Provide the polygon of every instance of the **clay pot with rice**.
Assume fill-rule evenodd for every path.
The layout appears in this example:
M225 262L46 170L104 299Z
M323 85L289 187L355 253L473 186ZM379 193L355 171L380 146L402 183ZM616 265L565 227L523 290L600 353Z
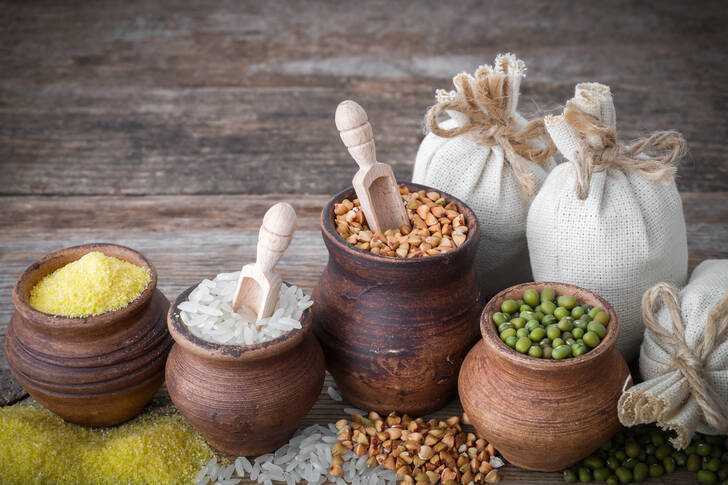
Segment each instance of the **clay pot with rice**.
M334 224L334 205L345 199L355 199L354 190L350 188L334 196L323 209L321 217L321 230L329 255L328 263L313 293L315 334L323 347L327 366L344 398L359 408L387 413L393 411L418 415L426 414L440 408L452 398L456 388L458 371L465 355L478 338L478 321L482 303L475 277L474 261L479 235L479 227L475 215L465 204L448 194L441 194L448 201L453 201L464 216L469 230L467 239L461 246L440 255L417 258L399 258L380 256L351 246L336 232ZM412 191L435 189L415 184L403 184Z
M621 393L633 383L626 363L616 348L619 326L617 315L607 301L586 289L562 283L538 282L517 285L500 292L486 305L481 317L480 326L483 339L470 351L460 371L458 388L462 406L479 434L495 446L507 461L522 468L539 471L557 471L568 467L594 452L621 427L617 413L617 404ZM579 303L602 308L610 317L606 335L594 349L578 357L559 360L535 358L520 353L506 345L500 338L492 318L505 300L522 298L525 290L531 288L540 292L544 287L551 287L559 294L573 295Z
M160 387L164 378L164 366L172 341L165 325L165 316L170 303L156 287L158 276L153 265L141 254L129 248L112 244L87 244L53 252L34 263L23 272L14 287L12 297L16 310L7 329L5 347L9 367L16 379L35 400L67 421L87 426L108 426L127 421L139 413ZM145 290L132 302L123 308L93 316L78 318L51 315L34 309L29 303L30 290L47 275L94 250L134 264L147 270L151 278Z
M301 420L309 411L318 398L323 385L325 370L323 353L312 332L313 309L307 308L301 319L301 329L292 330L275 339L251 345L228 345L209 342L194 335L180 317L179 304L187 300L196 285L181 294L169 310L167 324L175 342L167 362L166 383L171 399L184 417L218 450L237 456L253 456L273 451L287 442L293 434Z

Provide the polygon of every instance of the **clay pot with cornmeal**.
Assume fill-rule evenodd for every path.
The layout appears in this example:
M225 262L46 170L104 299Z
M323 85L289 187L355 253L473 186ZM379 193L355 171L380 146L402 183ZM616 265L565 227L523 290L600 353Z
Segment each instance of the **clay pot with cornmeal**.
M153 265L141 254L129 248L111 244L87 244L57 251L42 258L27 268L19 278L13 290L12 299L16 309L6 332L5 351L9 367L17 380L35 400L65 420L82 425L107 426L127 421L139 413L160 387L164 378L164 366L172 342L164 319L170 303L157 288L157 273ZM34 309L29 303L31 289L47 275L92 251L98 251L144 268L150 274L150 282L140 295L125 307L90 317L78 318L51 315Z

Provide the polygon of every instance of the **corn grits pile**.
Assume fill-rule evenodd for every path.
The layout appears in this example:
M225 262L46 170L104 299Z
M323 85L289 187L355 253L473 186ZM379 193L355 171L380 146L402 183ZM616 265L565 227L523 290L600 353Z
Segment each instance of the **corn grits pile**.
M201 467L209 461L214 452L200 435L181 416L146 413L124 424L109 428L89 428L68 423L45 409L19 405L0 408L0 480L3 485L26 485L43 484L66 485L91 484L102 485L191 483Z
M93 251L53 272L42 279L31 289L29 303L35 309L49 314L70 317L85 317L97 315L122 308L135 301L148 285L151 279L149 272L144 268L120 259L106 255L98 251Z
M389 229L384 232L373 233L367 224L358 199L352 201L345 199L334 206L336 232L348 243L358 248L377 255L407 258L417 258L442 254L461 246L467 239L468 227L464 216L459 211L455 203L446 201L438 191L427 192L423 190L411 193L408 188L400 185L399 190L409 218L411 226L403 226L397 229Z
M213 280L205 279L191 292L187 300L179 304L180 317L194 335L209 342L232 345L249 345L275 339L292 330L301 328L300 320L304 311L314 303L299 287L282 284L279 297L273 315L255 322L249 317L233 311L232 302L240 272L219 273Z

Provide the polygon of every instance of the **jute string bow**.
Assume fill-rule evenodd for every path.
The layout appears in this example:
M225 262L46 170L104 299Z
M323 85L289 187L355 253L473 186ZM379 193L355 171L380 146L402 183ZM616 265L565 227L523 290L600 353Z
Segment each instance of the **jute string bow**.
M655 340L664 347L669 346L674 350L674 358L669 370L678 369L682 374L704 416L707 425L721 433L728 433L728 406L713 391L706 379L705 372L706 361L716 345L722 343L728 330L728 293L710 310L705 327L694 349L688 347L685 337L685 324L682 319L681 309L677 290L669 284L659 283L647 291L642 298L644 325L655 335ZM663 303L669 314L672 326L672 333L667 332L657 321L654 312L654 306L658 297L662 299Z
M574 164L577 180L577 195L581 201L588 196L592 173L606 170L609 166L636 171L645 179L667 183L672 180L677 170L677 164L687 151L687 144L682 135L675 131L658 131L647 137L638 139L630 147L618 143L615 131L602 123L595 117L586 113L569 101L564 111L564 118L587 148L577 152L577 160ZM649 155L650 150L655 150L659 153Z
M483 66L476 71L476 78L464 72L452 78L456 91L449 92L442 90L437 91L438 102L428 110L425 119L425 128L439 137L450 138L466 134L479 143L489 146L500 145L505 153L505 158L513 170L514 177L528 197L535 195L535 184L524 163L527 159L543 166L556 151L556 147L548 136L542 119L533 120L519 130L515 128L513 116L514 109L509 106L509 97L514 90L513 83L507 72L497 71L489 66ZM443 129L438 122L438 117L445 111L457 111L468 119L461 125L451 129ZM533 144L534 140L541 137L548 142L546 147L541 148Z

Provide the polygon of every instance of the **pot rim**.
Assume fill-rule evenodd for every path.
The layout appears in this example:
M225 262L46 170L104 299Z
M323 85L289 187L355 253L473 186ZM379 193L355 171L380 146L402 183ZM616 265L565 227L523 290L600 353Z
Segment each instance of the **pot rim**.
M170 307L167 316L167 325L173 340L183 348L205 359L211 360L244 362L268 358L282 353L300 344L307 335L312 331L313 321L313 305L305 310L301 318L301 329L293 329L274 339L250 345L234 345L222 344L206 341L194 335L182 320L178 307L200 283L189 287L181 293Z
M157 286L158 274L152 263L141 253L131 248L121 245L110 243L88 243L54 251L44 256L27 267L23 273L17 279L12 292L12 301L17 311L26 319L48 328L68 330L79 329L93 329L105 326L135 313L148 303ZM146 269L151 277L147 286L137 298L124 307L96 315L84 317L71 317L55 315L43 312L32 307L27 298L24 288L29 280L33 280L40 272L44 265L63 259L71 253L78 253L79 257L61 264L51 271L46 271L36 281L71 262L76 261L92 251L98 251L110 256L118 258ZM27 293L32 289L28 286Z
M468 227L468 233L465 243L451 251L437 255L418 258L405 258L376 255L351 245L341 238L335 230L332 217L334 204L341 200L354 191L353 185L333 196L326 204L321 213L320 223L322 232L326 238L340 250L347 252L350 256L372 262L396 265L415 265L430 262L446 261L465 251L479 240L479 222L476 215L470 207L459 199L442 190L427 186L410 182L398 183L409 188L415 187L419 190L429 190L438 192L458 205L461 213L473 222Z
M613 307L603 298L597 294L585 288L565 283L540 281L538 282L528 282L515 285L501 291L488 301L481 314L480 323L481 333L484 339L492 349L497 350L503 357L520 366L525 366L535 370L543 370L547 371L558 370L573 366L585 365L599 358L613 349L618 339L619 331L619 321ZM527 289L532 288L540 290L545 287L554 285L565 287L584 292L600 303L601 308L608 311L610 318L606 335L595 348L580 356L561 360L537 358L522 354L511 348L502 341L492 320L492 316L496 311L496 302L507 299L516 294L521 294Z

